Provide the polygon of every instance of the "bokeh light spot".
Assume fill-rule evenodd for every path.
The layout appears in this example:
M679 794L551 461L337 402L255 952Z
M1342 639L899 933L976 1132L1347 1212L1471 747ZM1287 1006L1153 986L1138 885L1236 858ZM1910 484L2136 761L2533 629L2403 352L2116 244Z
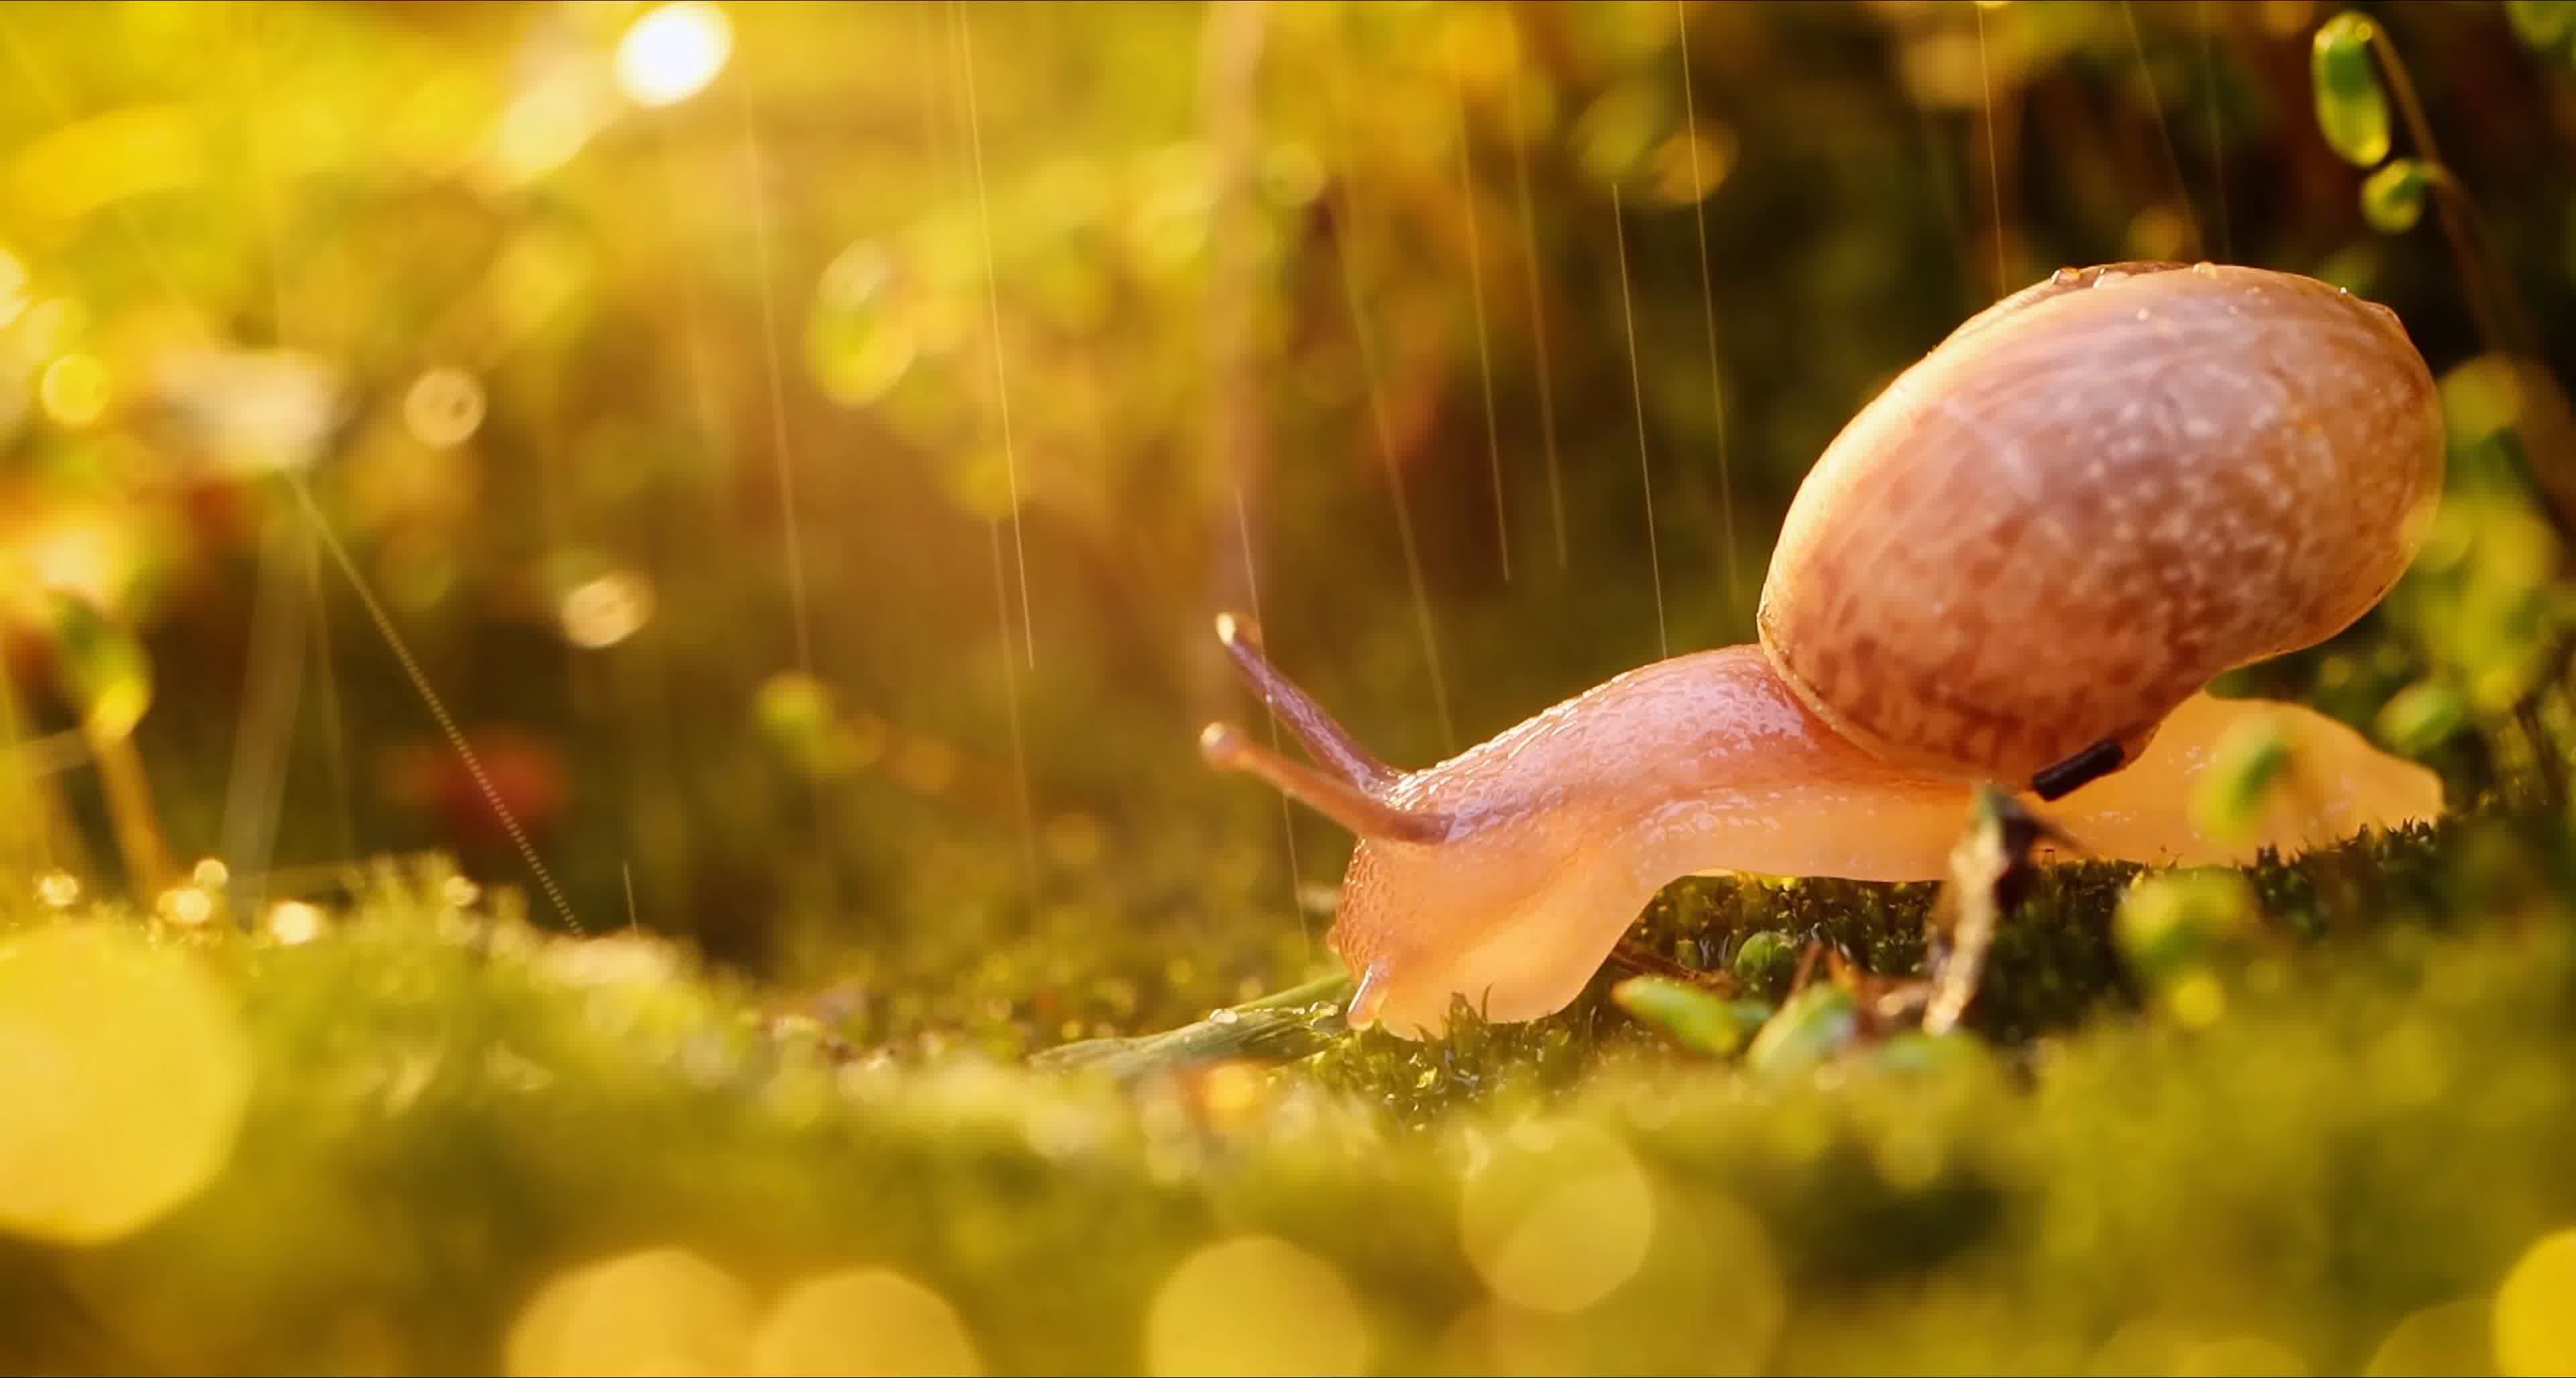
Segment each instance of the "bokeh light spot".
M326 925L325 916L317 906L301 901L286 901L273 906L266 920L266 929L271 938L282 945L297 945L311 941L320 936Z
M112 387L106 365L95 356L81 352L59 356L48 365L41 378L38 395L47 414L59 424L74 427L85 426L98 419L107 407Z
M893 258L878 244L861 240L842 251L827 268L818 286L806 337L809 359L825 391L844 406L861 406L884 397L908 373L920 351L916 331L892 299L890 290L895 270Z
M2169 205L2153 203L2137 212L2127 228L2125 251L2130 257L2145 260L2164 260L2180 258L2192 231L2191 224L2180 211Z
M230 998L192 955L154 947L130 928L78 924L45 928L0 944L0 1101L9 1108L9 1132L0 1135L0 1230L73 1245L105 1244L141 1228L194 1195L218 1173L232 1152L252 1085L251 1051Z
M77 902L82 892L81 883L77 877L66 871L57 870L49 872L40 878L36 887L39 900L47 906L58 909L67 908Z
M957 751L944 741L924 736L913 736L902 740L887 767L898 783L919 794L933 796L945 793L955 782L959 767Z
M2405 1317L2379 1344L2364 1372L2372 1378L2398 1378L2402 1375L2483 1375L2497 1371L2491 1350L2490 1324L2491 1306L2485 1297L2471 1297L2421 1309Z
M1543 1132L1530 1127L1517 1131L1467 1177L1460 1224L1467 1254L1496 1296L1534 1312L1571 1313L1593 1306L1632 1277L1645 1257L1653 1226L1654 1206L1649 1182L1625 1145L1601 1130L1568 1123Z
M2449 444L2462 448L2482 443L2498 432L2518 425L2523 409L2523 382L2512 359L2488 353L2458 365L2443 376L2438 387Z
M1739 158L1739 143L1732 128L1722 124L1687 127L1664 141L1652 158L1652 192L1668 204L1685 205L1704 200L1723 182Z
M2576 1278L2576 1229L2567 1229L2544 1238L2527 1250L2506 1277L2494 1303L2494 1342L2499 1371L2508 1375L2558 1374L2576 1372Z
M1367 1354L1367 1336L1362 1315L1345 1281L1329 1263L1283 1240L1258 1235L1239 1237L1208 1246L1185 1260L1161 1286L1146 1315L1146 1371L1160 1375L1322 1374L1359 1372Z
M195 885L184 885L164 892L159 899L156 910L165 921L185 927L201 927L213 917L215 910L214 896L208 891Z
M635 634L650 620L655 602L651 586L639 576L625 571L612 571L581 583L565 593L558 610L565 636L575 644L588 649L602 649L616 644Z
M418 441L434 448L447 448L460 443L474 434L485 414L483 387L470 375L458 369L442 367L424 372L405 394L404 417L407 428Z
M109 520L77 517L50 522L24 541L19 552L39 588L74 595L99 608L116 607L130 581L136 559L131 537Z
M682 101L704 89L724 67L732 49L731 25L719 7L699 0L680 0L648 11L629 28L618 47L617 70L619 84L631 98L646 106L661 107Z
M570 1270L549 1281L512 1324L505 1345L505 1371L520 1376L626 1374L729 1374L743 1371L752 1311L745 1289L726 1272L684 1248L666 1247L637 1251Z
M856 1268L808 1279L787 1291L773 1306L751 1341L751 1372L781 1375L969 1375L983 1372L980 1360L954 1308L936 1292L889 1268Z

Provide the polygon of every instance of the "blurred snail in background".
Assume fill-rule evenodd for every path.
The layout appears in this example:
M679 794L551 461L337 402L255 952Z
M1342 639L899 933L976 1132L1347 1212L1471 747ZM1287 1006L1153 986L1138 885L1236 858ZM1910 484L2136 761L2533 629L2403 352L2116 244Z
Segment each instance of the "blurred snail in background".
M1316 766L1267 750L1224 722L1201 735L1211 764L1254 773L1357 833L1329 943L1358 979L1347 1018L1414 1038L1441 1034L1455 995L1499 1023L1542 1017L1572 1001L1658 890L1686 874L1728 871L1886 881L1938 879L1978 781L1996 781L2055 802L2049 817L2095 856L2157 864L2240 863L2439 816L2439 779L2300 705L2210 697L2218 674L2332 638L2378 603L2414 559L2444 482L2443 433L2433 378L2393 311L2307 277L2237 266L2130 263L2061 271L1970 318L1865 407L1831 443L1792 501L1759 598L1759 644L1677 655L1622 674L1434 767L1406 774L1381 764L1265 659L1249 623L1221 615L1217 631L1241 672L1309 748ZM2258 717L2290 744L2303 776L2299 809L2275 809L2254 836L2217 838L2196 827L2188 801L2221 740Z

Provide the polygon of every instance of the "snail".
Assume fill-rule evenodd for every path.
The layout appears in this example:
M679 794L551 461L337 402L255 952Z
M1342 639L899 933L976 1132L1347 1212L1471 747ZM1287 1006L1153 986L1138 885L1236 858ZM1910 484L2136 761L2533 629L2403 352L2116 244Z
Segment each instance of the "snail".
M1854 415L1793 496L1757 603L1758 644L1684 653L1625 672L1427 770L1386 767L1268 662L1249 621L1220 615L1216 631L1240 672L1312 753L1312 766L1256 744L1229 722L1201 733L1208 763L1257 775L1357 834L1328 942L1357 978L1347 1022L1419 1039L1444 1033L1455 996L1498 1023L1544 1017L1574 1000L1654 894L1682 875L1727 872L1894 881L1938 879L1976 783L1991 780L2051 802L2050 820L2095 856L2157 864L2235 864L2440 815L2439 778L2300 704L2212 697L2220 673L2328 640L2387 594L2421 546L2444 480L2444 450L2434 379L2393 311L2306 276L2240 266L2127 263L2060 271L1971 317ZM2204 835L2188 804L2222 741L2258 720L2281 734L2299 765L2296 807L2277 806L2250 837Z

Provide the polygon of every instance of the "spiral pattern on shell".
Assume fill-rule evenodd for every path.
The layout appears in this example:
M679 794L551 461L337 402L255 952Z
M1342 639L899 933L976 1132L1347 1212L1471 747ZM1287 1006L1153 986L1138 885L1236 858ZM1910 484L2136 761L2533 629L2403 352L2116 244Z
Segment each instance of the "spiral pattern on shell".
M2134 759L2166 714L2225 670L2315 644L2345 629L2384 596L2415 556L2443 482L2443 436L2434 379L2393 312L2310 278L2241 266L2124 264L2061 272L1969 319L1854 418L1823 455L1790 505L1757 617L1765 655L1805 702L1835 727L1894 764L2016 782L2108 738Z

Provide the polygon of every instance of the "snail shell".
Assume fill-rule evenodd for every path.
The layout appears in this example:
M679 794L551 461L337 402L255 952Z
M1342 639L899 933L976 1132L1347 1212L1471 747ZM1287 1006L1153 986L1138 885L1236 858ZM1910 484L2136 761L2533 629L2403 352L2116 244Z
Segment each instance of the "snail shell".
M2392 311L2305 276L2209 264L2120 264L2058 274L1971 317L1854 418L1824 453L1790 506L1762 594L1757 621L1764 654L1810 710L1892 765L2017 782L2108 739L2135 761L2167 714L2225 670L2321 642L2349 626L2386 594L2419 549L2443 480L2443 432L2433 378Z

